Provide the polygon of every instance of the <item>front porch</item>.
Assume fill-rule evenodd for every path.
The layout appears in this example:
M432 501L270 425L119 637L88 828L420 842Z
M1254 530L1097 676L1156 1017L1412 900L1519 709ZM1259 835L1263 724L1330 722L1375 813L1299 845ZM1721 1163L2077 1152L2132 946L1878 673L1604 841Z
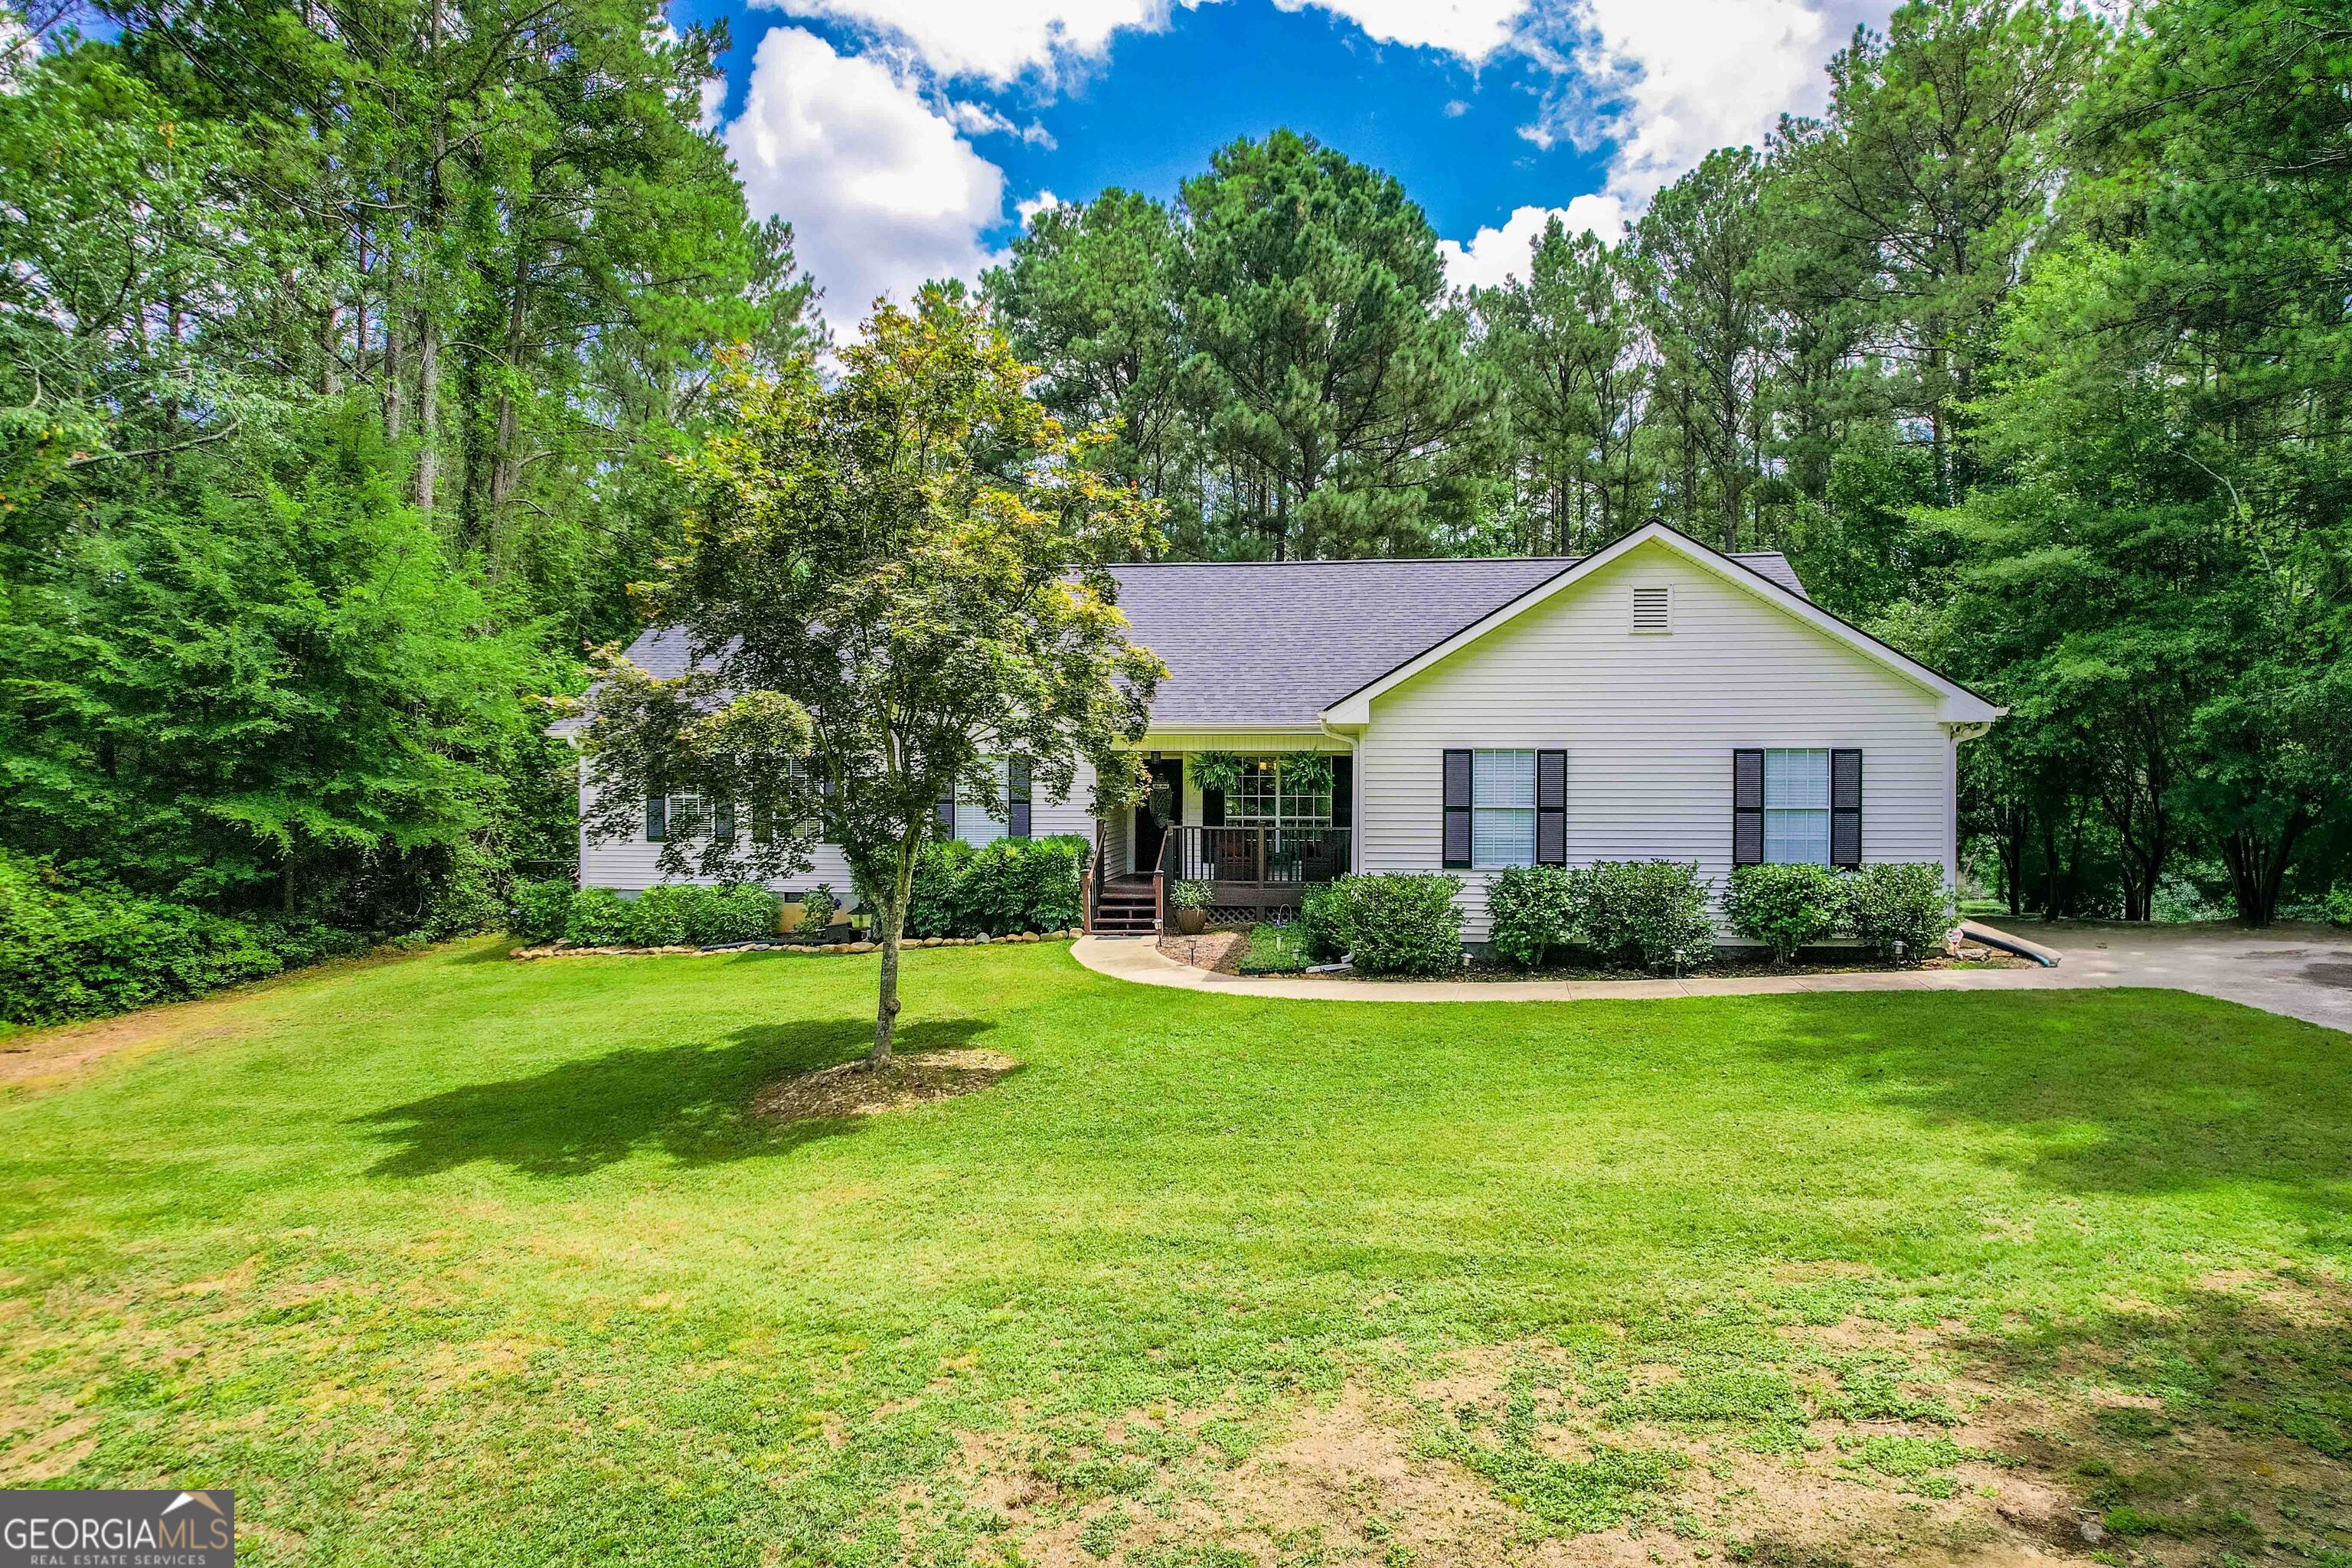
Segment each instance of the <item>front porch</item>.
M1328 734L1170 737L1143 759L1150 784L1144 798L1099 820L1087 907L1091 928L1105 932L1154 933L1172 925L1174 890L1184 883L1208 887L1212 919L1233 922L1299 908L1306 889L1349 872L1353 863L1353 754Z
M1345 874L1351 866L1352 832L1345 827L1217 826L1165 825L1151 866L1103 878L1095 891L1090 929L1103 934L1150 934L1172 925L1171 893L1179 883L1200 882L1211 889L1211 921L1255 920L1299 909L1307 889Z

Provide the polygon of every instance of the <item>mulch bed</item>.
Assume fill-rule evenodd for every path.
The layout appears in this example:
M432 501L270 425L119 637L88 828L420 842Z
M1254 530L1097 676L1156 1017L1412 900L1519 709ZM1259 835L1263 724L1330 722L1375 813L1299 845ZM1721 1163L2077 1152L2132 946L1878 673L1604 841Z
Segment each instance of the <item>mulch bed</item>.
M1158 947L1162 953L1186 964L1223 973L1238 973L1238 961L1249 943L1246 931L1207 931L1195 935L1171 934L1160 937Z
M889 1065L878 1071L869 1071L862 1061L838 1065L780 1080L759 1092L751 1104L755 1115L782 1122L876 1114L982 1091L1022 1066L1018 1060L997 1051L974 1047L946 1047L910 1053L894 1053Z

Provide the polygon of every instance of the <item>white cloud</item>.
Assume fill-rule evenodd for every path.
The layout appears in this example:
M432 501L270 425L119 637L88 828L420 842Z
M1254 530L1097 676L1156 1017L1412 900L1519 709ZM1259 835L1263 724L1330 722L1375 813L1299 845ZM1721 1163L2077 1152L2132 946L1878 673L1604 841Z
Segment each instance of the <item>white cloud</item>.
M1100 59L1115 34L1124 29L1163 31L1179 4L1188 10L1215 0L753 0L753 4L841 21L872 30L911 52L940 78L977 79L1001 86L1033 72L1051 83L1066 70ZM1318 9L1352 22L1374 40L1443 50L1476 64L1507 45L1528 0L1273 0L1284 11Z
M1568 40L1554 50L1537 41L1529 46L1568 75L1528 137L1546 147L1563 138L1580 145L1612 144L1606 192L1635 210L1717 146L1759 143L1784 111L1813 113L1826 101L1825 63L1858 22L1885 22L1889 0L1577 0L1565 18Z
M722 74L703 81L699 89L698 128L706 131L717 129L721 122L728 89L728 82Z
M1605 194L1579 195L1565 209L1527 205L1517 208L1501 227L1483 227L1466 243L1443 239L1438 242L1449 285L1457 289L1498 287L1509 277L1527 278L1531 247L1540 237L1550 218L1558 215L1571 236L1590 229L1606 241L1615 242L1627 212L1618 198Z
M1025 231L1031 218L1040 212L1057 206L1061 201L1051 189L1041 189L1035 195L1016 204L1016 213L1020 227Z
M943 100L943 110L948 119L961 131L969 135L1007 134L1052 151L1057 143L1041 122L1034 121L1026 127L1019 125L992 106L971 100L951 99Z
M823 311L838 334L850 337L880 293L906 300L927 278L975 277L990 258L978 236L1003 218L1003 178L920 93L871 57L843 57L823 39L799 27L779 26L769 30L757 49L744 109L724 133L755 214L780 214L794 225L796 256L825 290Z
M753 0L803 14L821 16L877 30L906 45L940 77L983 79L1002 86L1033 69L1051 75L1066 58L1094 58L1103 53L1113 33L1127 26L1157 30L1167 26L1171 0Z
M1352 21L1374 40L1437 49L1455 55L1474 64L1486 59L1511 39L1514 21L1526 7L1526 0L1275 0L1281 9L1296 11L1313 5Z

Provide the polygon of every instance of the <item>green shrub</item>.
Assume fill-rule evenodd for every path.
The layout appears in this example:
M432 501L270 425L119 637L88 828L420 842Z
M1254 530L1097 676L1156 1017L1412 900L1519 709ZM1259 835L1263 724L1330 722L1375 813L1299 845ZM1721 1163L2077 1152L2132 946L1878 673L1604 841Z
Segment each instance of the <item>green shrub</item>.
M1442 975L1456 972L1462 963L1461 911L1455 899L1464 885L1461 879L1442 873L1345 876L1333 885L1347 885L1352 938L1349 953L1354 968L1366 974Z
M351 934L305 921L278 926L237 921L169 901L137 895L109 883L71 881L47 862L0 850L0 1019L28 1025L57 1022L191 996L226 984L262 977L353 940Z
M1308 887L1303 897L1299 923L1302 946L1313 963L1334 963L1346 956L1353 944L1352 894L1344 879Z
M687 941L703 946L765 941L777 933L779 901L765 887L756 883L738 882L700 889L701 897L689 902L687 912Z
M1078 926L1083 917L1082 881L1092 844L1084 836L1062 835L1031 842L1031 855L1034 869L1026 923L1029 929L1043 931L1070 930Z
M1787 963L1800 948L1830 937L1847 926L1849 916L1847 889L1843 879L1824 867L1808 864L1769 864L1735 867L1724 912L1734 932L1771 948L1777 963Z
M1174 909L1205 910L1212 907L1213 900L1213 889L1208 882L1201 880L1179 880L1170 888L1168 897L1170 905Z
M1038 839L999 838L978 849L957 839L927 843L919 858L906 921L906 932L918 937L1004 935L1027 931L1062 930L1077 924L1081 917L1080 886L1088 841L1075 835Z
M919 854L912 879L903 930L918 937L940 937L969 933L960 931L957 900L963 871L976 853L972 846L957 839L934 839L927 841Z
M829 883L819 883L811 890L802 895L800 901L802 918L799 929L804 931L821 931L830 924L839 906L835 890Z
M1713 885L1699 876L1695 863L1666 860L1600 862L1581 874L1579 882L1575 922L1578 935L1587 945L1610 955L1632 955L1650 968L1678 971L1705 961L1713 955L1715 935L1707 907Z
M689 922L695 909L702 900L707 889L691 883L663 883L646 889L629 905L630 923L629 943L642 947L682 946L689 941Z
M518 883L513 887L507 927L513 935L530 942L541 943L555 940L564 935L574 890L570 879L557 879Z
M1534 866L1507 868L1494 875L1487 888L1489 942L1496 955L1521 968L1538 966L1549 950L1572 941L1577 920L1581 878L1559 866Z
M1916 963L1941 949L1953 922L1953 899L1940 865L1930 863L1879 863L1846 874L1846 892L1852 932L1881 955Z
M593 947L628 945L635 940L635 925L630 904L611 889L583 887L572 899L565 929L565 940L576 945Z
M2324 917L2329 923L2341 927L2352 927L2352 883L2338 884L2326 894L2323 904Z

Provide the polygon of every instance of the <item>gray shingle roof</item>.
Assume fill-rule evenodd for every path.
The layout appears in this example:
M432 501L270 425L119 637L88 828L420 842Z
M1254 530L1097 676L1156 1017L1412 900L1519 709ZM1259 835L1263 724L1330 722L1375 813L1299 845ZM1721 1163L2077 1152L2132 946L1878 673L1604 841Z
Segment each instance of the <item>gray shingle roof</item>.
M1135 641L1157 653L1171 671L1154 700L1154 723L1168 728L1315 724L1321 710L1574 565L1581 557L1508 558L1151 564L1113 567ZM1733 557L1791 592L1804 592L1784 555L1776 552Z
M1482 618L1577 563L1581 557L1504 558L1137 564L1111 568L1134 640L1156 653L1171 670L1154 700L1154 723L1166 728L1314 726L1322 709ZM688 668L684 629L660 626L642 634L627 651L632 660L656 677L676 677ZM1731 557L1794 594L1805 591L1783 554L1761 552Z

